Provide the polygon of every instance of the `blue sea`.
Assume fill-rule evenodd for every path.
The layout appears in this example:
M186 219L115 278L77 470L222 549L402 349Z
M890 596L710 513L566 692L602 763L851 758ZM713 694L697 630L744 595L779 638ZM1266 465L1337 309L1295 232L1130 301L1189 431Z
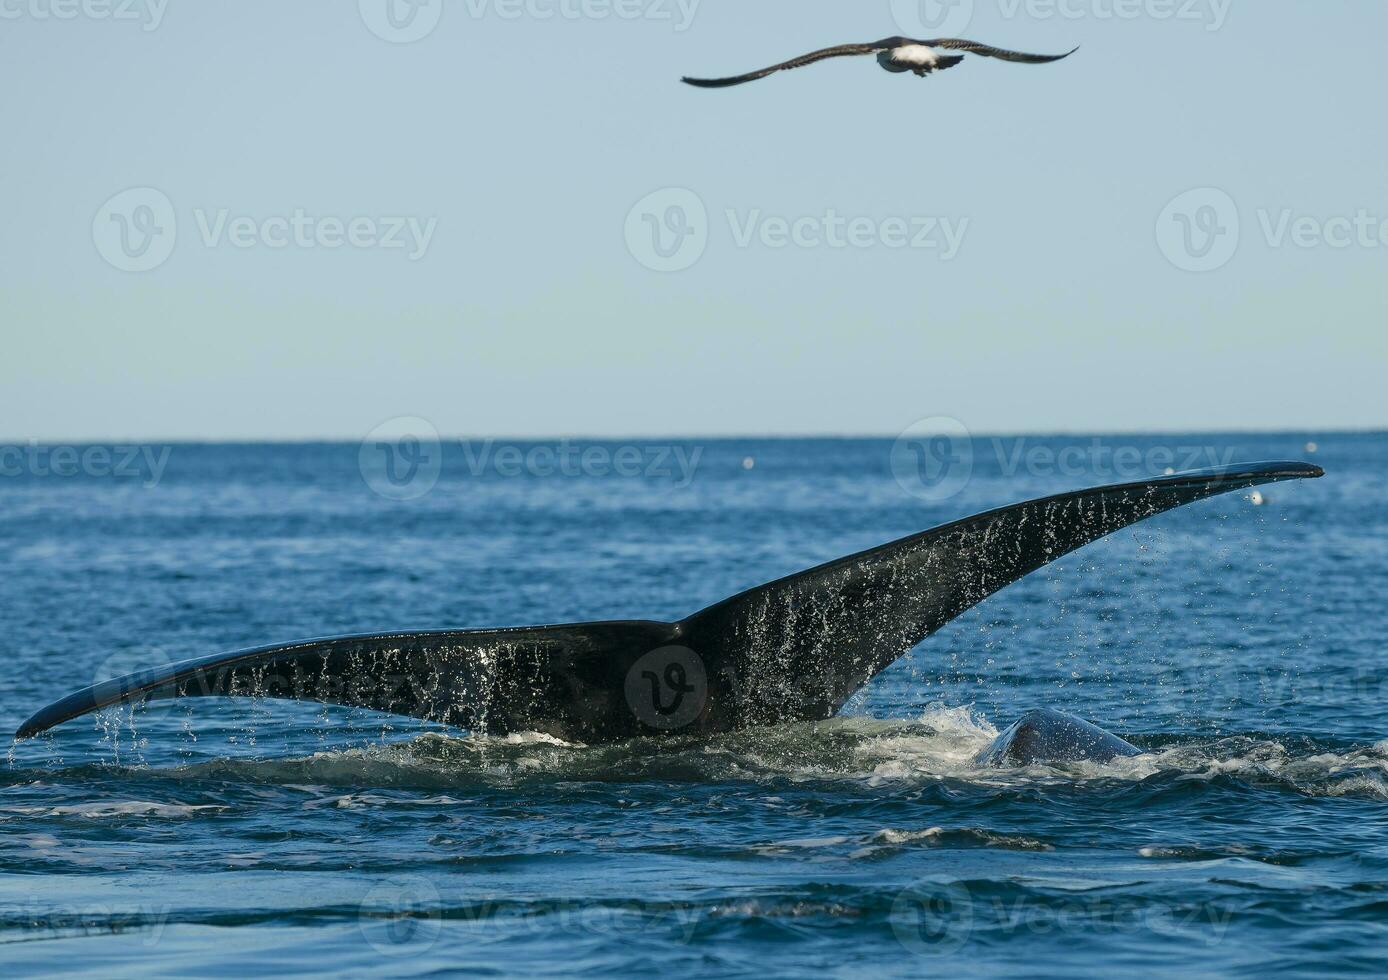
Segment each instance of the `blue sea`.
M13 446L0 459L0 723L8 733L37 708L95 680L190 657L302 637L420 627L480 627L626 618L674 619L764 581L997 505L1225 461L1302 458L1324 466L1326 478L1208 500L1114 535L1049 566L969 611L883 673L831 721L739 732L712 740L588 747L530 733L492 738L368 712L276 701L199 699L89 715L12 748L0 775L0 975L9 976L483 975L858 976L1381 975L1388 971L1388 655L1388 435L1328 433L972 438L960 470L913 485L884 439L411 444L384 472L371 461L377 444ZM971 757L1024 710L1061 707L1126 736L1147 754L1108 763L980 770Z

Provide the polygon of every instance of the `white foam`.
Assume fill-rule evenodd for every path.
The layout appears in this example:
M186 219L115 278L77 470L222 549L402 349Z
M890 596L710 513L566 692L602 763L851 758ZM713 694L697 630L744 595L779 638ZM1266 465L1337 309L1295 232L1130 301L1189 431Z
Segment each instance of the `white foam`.
M944 832L943 828L937 826L926 829L913 831L906 830L883 829L874 834L874 840L889 844L903 844L940 837Z
M1277 741L1247 737L1204 739L1110 762L994 768L975 765L976 755L998 735L996 726L969 707L935 704L914 720L886 720L858 717L745 730L706 740L668 743L645 740L610 746L579 746L543 734L525 733L503 737L431 734L344 751L328 751L297 759L221 760L186 767L175 772L196 780L210 774L263 781L311 796L304 806L353 809L411 806L458 807L472 785L511 786L522 780L567 780L660 779L664 772L679 780L734 780L754 783L778 780L862 780L871 785L956 780L979 786L1001 788L1107 780L1137 782L1165 772L1196 781L1225 776L1260 781L1280 779L1311 795L1388 797L1388 741L1343 752L1320 752L1296 757ZM197 812L183 805L130 802L90 804L57 812L99 817L136 814L171 818ZM926 834L936 829L890 828L883 833ZM411 787L410 794L372 792L376 788ZM874 846L892 843L883 837Z
M159 803L143 801L114 801L50 807L25 807L7 808L11 812L29 815L62 816L75 816L93 819L127 816L148 816L164 818L188 817L200 812L213 812L226 811L227 807L213 804L201 805Z

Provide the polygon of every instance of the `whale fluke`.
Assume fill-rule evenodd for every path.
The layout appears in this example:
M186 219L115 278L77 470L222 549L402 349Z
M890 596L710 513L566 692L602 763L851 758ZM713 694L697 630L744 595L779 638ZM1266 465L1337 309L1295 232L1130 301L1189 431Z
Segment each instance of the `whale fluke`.
M829 718L872 677L961 613L1019 578L1105 535L1174 508L1221 494L1284 480L1320 477L1322 469L1305 463L1262 463L1205 470L1152 480L1071 492L989 511L750 589L674 623L627 621L483 630L406 631L310 640L215 655L142 672L88 687L39 711L19 728L15 738L27 738L88 712L113 704L180 697L249 696L314 701L383 711L495 734L533 730L574 742L608 742L640 735L706 735L749 726Z
M976 765L996 767L1045 763L1089 762L1104 763L1117 758L1141 755L1142 751L1130 743L1073 715L1047 708L1030 711L1002 733L986 748L975 757Z

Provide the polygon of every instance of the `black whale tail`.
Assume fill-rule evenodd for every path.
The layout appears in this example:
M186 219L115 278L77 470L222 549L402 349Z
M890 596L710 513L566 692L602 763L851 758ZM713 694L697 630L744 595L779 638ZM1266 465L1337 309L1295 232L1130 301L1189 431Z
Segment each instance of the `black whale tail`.
M751 725L828 718L873 676L961 613L1023 576L1105 535L1185 504L1267 483L1322 476L1320 468L1305 463L1266 463L1217 468L1146 481L1072 492L989 511L753 588L674 623L627 621L504 629L400 632L310 640L205 657L96 684L41 709L20 727L15 738L28 738L78 716L114 704L179 697L250 696L304 700L378 710L493 733L536 731L573 741L604 742L641 735L717 733Z

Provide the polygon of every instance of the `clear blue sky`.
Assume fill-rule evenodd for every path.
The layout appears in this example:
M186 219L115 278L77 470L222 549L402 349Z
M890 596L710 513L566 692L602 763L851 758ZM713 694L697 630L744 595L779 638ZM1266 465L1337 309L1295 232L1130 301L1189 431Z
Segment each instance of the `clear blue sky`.
M976 431L1381 427L1388 425L1388 252L1384 57L1388 6L1377 0L1030 0L975 0L966 36L1038 52L1083 48L1066 63L1033 67L977 60L928 80L885 74L868 60L837 60L726 92L682 87L679 75L737 73L823 45L899 33L932 0L700 0L638 0L617 0L644 16L596 18L605 0L449 0L428 36L400 45L376 37L354 2L109 0L142 19L54 16L51 0L0 0L0 196L0 321L5 351L0 438L357 438L390 416L424 416L445 433L507 435L895 433L923 416L952 415ZM708 214L699 261L675 273L648 269L628 244L628 214L645 195L670 187L692 190ZM267 246L288 232L273 221L237 247L217 217L291 220L295 214L341 219L410 217L433 229L426 248ZM102 205L133 187L155 187L171 204L178 234L166 261L146 273L122 271L103 258L122 226ZM1193 187L1223 191L1240 221L1236 251L1215 271L1185 272L1167 256L1173 241L1230 230L1219 198L1196 197L1184 219L1163 209ZM962 232L956 255L879 241L933 217ZM826 246L831 216L866 218L871 248ZM796 222L820 244L776 247L778 219ZM1225 261L1222 244L1190 238L1192 263ZM145 234L156 211L129 212L127 234ZM653 229L636 214L635 241Z

